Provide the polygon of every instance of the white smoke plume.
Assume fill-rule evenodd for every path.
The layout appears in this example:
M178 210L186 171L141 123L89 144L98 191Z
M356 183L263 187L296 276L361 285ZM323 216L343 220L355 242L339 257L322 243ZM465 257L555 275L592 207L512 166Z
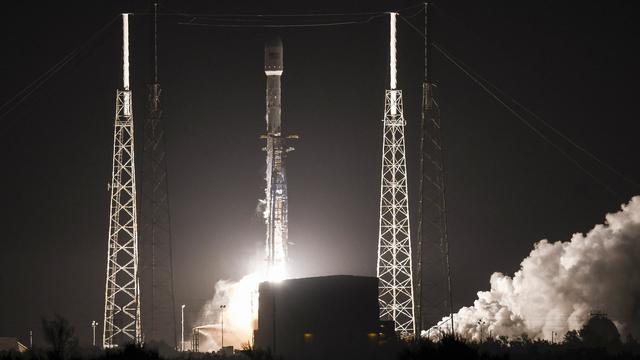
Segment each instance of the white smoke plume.
M253 337L253 331L256 326L258 302L258 284L264 280L263 271L259 271L245 276L238 281L221 280L216 283L214 298L205 304L199 317L196 327L200 333L199 340L199 351L216 351L222 346L222 320L224 315L224 346L231 346L238 348L250 343ZM221 309L222 304L225 308Z
M640 334L640 196L636 196L618 212L606 215L605 223L597 225L586 234L576 233L566 242L542 240L535 244L529 256L521 262L521 267L512 277L496 272L490 278L491 290L480 291L472 306L461 308L454 316L455 332L467 339L479 340L481 335L517 337L526 334L532 338L551 339L553 331L560 336L570 330L580 329L589 318L589 313L596 310L605 312L623 335L630 334L637 338Z

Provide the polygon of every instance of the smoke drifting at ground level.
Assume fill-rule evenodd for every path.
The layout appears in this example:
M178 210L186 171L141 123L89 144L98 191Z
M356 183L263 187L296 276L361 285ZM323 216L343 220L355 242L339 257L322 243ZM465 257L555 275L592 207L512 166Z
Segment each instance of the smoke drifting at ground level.
M631 334L637 338L640 334L640 196L636 196L618 212L606 215L605 223L597 225L586 234L575 233L569 241L552 243L546 240L538 241L529 255L521 263L520 269L512 277L496 272L490 278L491 290L478 292L478 297L472 306L461 308L454 316L455 331L465 338L477 340L486 335L515 337L524 334L537 338L551 339L553 332L561 336L569 330L579 329L589 318L589 313L596 310L606 312L622 334Z

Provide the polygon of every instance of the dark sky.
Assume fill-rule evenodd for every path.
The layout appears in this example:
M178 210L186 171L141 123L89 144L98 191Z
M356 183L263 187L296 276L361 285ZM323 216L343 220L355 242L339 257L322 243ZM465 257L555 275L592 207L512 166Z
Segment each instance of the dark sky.
M264 224L254 211L263 193L264 154L259 136L264 130L263 42L277 32L284 39L283 120L290 132L301 137L288 161L291 261L295 276L335 274L375 275L383 101L388 79L387 61L388 19L384 17L363 25L281 30L212 28L179 25L180 16L160 17L160 77L167 134L174 240L176 295L178 303L187 303L191 320L219 279L239 279L258 260L264 239ZM102 322L113 120L115 89L120 85L120 27L118 21L14 111L0 121L0 149L3 159L0 259L0 336L18 336L26 343L28 329L35 329L35 343L40 343L40 318L58 312L71 319L83 343L90 342L90 320ZM637 163L639 70L637 6L628 1L586 2L439 1L434 8L433 40L574 140L629 177L640 180ZM487 288L491 272L513 273L538 239L567 240L573 232L586 231L640 190L553 138L620 196L612 195L528 129L441 56L433 54L433 68L445 131L450 240L455 307L472 303L476 291ZM5 4L0 29L4 49L0 58L0 104L5 102L122 11L144 13L149 5L144 1L90 1ZM253 1L163 1L164 10L192 13L299 13L383 11L413 6L416 2L371 1L275 2ZM417 148L423 47L421 38L399 20L399 85L404 91L411 196L416 193ZM144 119L145 84L150 80L149 16L135 16L132 31L132 77L136 122Z

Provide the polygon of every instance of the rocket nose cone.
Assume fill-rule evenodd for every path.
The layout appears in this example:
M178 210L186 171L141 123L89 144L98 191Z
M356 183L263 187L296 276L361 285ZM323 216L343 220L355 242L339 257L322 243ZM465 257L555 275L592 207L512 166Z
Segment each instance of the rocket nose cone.
M283 46L282 41L280 37L275 37L268 40L265 44L265 71L279 71L283 70Z
M283 46L282 39L278 36L271 38L266 42L265 46L266 48L279 49L281 50Z

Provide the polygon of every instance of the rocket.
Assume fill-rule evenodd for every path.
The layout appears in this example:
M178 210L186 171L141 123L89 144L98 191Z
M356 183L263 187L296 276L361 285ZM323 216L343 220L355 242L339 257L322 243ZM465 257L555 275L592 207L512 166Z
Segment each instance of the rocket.
M287 138L298 138L294 136L284 137L283 132L281 114L281 78L284 69L283 62L283 47L281 38L273 38L265 44L265 53L266 97L266 134L262 137L266 139L266 172L265 203L264 216L266 227L266 246L265 250L267 266L267 280L272 281L283 280L286 276L286 270L288 239L288 207L287 184L285 165L286 153L294 148L285 148Z
M279 134L281 131L281 77L284 68L283 63L283 47L281 38L277 37L268 41L265 45L265 73L267 77L266 100L267 107L266 111L267 133Z

